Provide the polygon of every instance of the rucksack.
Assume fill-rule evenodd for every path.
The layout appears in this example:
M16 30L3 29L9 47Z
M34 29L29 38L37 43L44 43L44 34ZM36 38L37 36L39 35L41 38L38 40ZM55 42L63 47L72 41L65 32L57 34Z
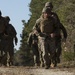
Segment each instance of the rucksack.
M17 33L15 29L12 24L9 24L7 27L7 31L6 29L7 35L8 35L12 37L13 39L15 37Z

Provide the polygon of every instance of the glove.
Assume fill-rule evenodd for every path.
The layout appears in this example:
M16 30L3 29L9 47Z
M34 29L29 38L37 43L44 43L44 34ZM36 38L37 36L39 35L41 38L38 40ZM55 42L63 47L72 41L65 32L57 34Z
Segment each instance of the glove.
M52 39L53 38L55 37L55 33L51 33L50 35Z

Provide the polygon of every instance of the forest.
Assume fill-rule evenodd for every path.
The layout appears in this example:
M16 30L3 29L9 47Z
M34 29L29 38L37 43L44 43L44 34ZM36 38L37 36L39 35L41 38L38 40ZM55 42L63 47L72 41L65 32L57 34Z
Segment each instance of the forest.
M63 24L67 31L68 36L66 42L65 46L62 41L62 54L61 56L62 62L67 62L74 61L75 63L75 0L31 0L30 4L29 5L30 15L29 13L30 18L27 23L25 20L22 20L23 28L22 32L20 36L21 38L20 42L20 46L19 50L16 50L15 52L14 61L15 65L19 65L28 66L26 65L30 66L33 65L33 56L32 58L33 54L32 50L27 44L27 40L30 32L31 32L34 25L36 21L40 16L42 14L42 10L46 2L52 2L53 6L53 10L52 11L56 13L57 13L58 16L62 24Z

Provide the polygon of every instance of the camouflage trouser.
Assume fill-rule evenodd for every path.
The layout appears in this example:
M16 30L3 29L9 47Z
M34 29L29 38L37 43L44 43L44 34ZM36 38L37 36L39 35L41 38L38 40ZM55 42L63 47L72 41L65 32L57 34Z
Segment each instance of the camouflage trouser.
M56 56L56 51L55 38L49 38L45 39L45 37L39 37L39 45L38 43L40 51L41 63L47 66L50 66L51 64L52 61L55 65L54 60L56 63L56 58L55 54Z
M40 60L38 48L38 44L33 44L32 47L34 60L34 64L38 66L40 66Z
M1 50L4 52L3 57L4 55L6 59L4 60L3 58L2 61L3 59L2 63L6 62L5 65L7 66L11 64L9 63L13 64L13 60L14 52L14 46L12 41L7 39L3 39L1 42Z
M61 54L62 50L61 45L61 39L56 39L56 46L57 54L57 58L59 58Z

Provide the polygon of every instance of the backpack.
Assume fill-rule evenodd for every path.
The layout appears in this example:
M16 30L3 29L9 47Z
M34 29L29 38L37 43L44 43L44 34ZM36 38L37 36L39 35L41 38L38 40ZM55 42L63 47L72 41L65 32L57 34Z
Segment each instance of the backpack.
M15 37L17 33L15 29L12 25L13 24L9 24L7 27L7 31L6 29L7 35L8 35L12 37L13 39Z

